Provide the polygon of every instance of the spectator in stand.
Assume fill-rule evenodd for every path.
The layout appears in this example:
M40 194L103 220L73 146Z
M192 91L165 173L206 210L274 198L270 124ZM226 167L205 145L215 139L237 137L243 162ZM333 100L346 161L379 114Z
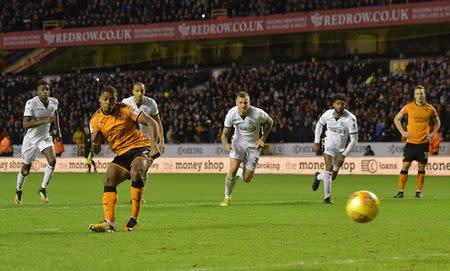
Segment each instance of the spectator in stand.
M61 140L57 140L56 138L53 140L54 142L55 153L57 157L61 157L62 153L65 151L64 146Z
M77 124L84 125L89 122L89 115L96 110L95 95L101 85L112 85L117 87L120 97L127 97L134 81L139 79L150 89L155 100L159 101L161 115L166 116L163 124L168 127L173 126L172 138L175 143L192 143L199 140L203 143L219 143L222 124L217 122L226 109L232 107L227 98L238 90L245 88L255 100L251 103L266 109L277 121L269 138L271 143L286 142L311 142L315 119L327 108L332 106L326 97L331 89L349 96L348 107L360 120L359 141L400 141L400 135L392 122L395 112L399 111L401 105L411 100L410 93L414 84L422 82L429 92L428 101L435 105L442 120L441 135L443 141L450 141L450 74L448 57L442 57L435 60L416 60L412 71L401 74L388 73L388 63L380 64L375 60L371 60L370 68L366 68L366 61L324 62L311 63L306 61L284 64L270 64L251 67L227 67L216 77L202 75L213 73L210 69L148 70L108 73L70 73L58 75L59 80L50 82L54 96L60 103L60 114L64 143L69 144ZM13 142L21 142L24 132L20 122L23 114L24 102L33 96L32 90L38 77L25 75L0 77L0 113L12 117L0 119L0 127L5 128ZM369 85L366 82L368 71L374 70L373 66L378 67ZM204 91L191 90L191 86L203 86ZM196 136L196 127L203 127L203 131ZM279 129L287 130L287 134L278 133Z
M442 138L439 132L437 132L435 136L429 141L429 155L438 155L439 153L439 149L440 143L442 139Z
M258 0L236 1L229 0L219 1L193 1L189 0L171 1L134 1L130 0L118 1L76 1L72 0L64 1L51 0L37 1L13 0L15 1L2 1L0 16L1 32L8 32L42 29L42 23L47 20L64 20L67 24L63 27L85 27L111 25L136 24L141 24L210 19L211 9L223 8L227 9L228 17L257 16L263 16L273 14L282 14L292 12L309 12L317 10L324 10L384 5L391 3L385 0L375 1L346 1L342 0L332 1L327 0L321 1L298 1Z
M76 130L73 135L73 143L75 143L77 145L78 149L78 156L84 156L84 143L86 135L84 133L78 126L76 129Z
M2 139L0 143L0 152L1 156L12 156L13 154L13 149L11 145L11 144L8 133Z
M367 145L365 149L365 153L362 155L367 156L374 156L375 154L372 149L370 145Z

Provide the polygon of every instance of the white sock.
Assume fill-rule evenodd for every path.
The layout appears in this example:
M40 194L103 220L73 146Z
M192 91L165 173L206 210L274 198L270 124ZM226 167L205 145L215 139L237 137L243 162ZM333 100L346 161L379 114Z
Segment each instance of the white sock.
M27 176L24 176L20 173L22 172L19 172L17 178L17 184L16 189L20 191L21 191L24 183Z
M51 177L52 177L54 171L54 167L51 167L51 166L47 164L45 171L44 176L41 187L44 188L46 188L49 182Z
M326 170L323 174L324 178L324 198L327 198L331 196L331 172L327 171Z
M236 176L240 177L243 181L243 170L240 166L239 169L237 171Z
M115 226L114 222L110 220L106 220L107 223L112 226L115 227Z
M229 177L228 173L225 179L225 198L227 199L231 199L231 194L233 189L236 182L236 176L234 177Z

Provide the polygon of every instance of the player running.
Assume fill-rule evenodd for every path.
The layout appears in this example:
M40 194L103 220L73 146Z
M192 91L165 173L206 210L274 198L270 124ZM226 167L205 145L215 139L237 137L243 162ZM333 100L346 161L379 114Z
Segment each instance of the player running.
M437 133L441 124L435 108L426 102L426 97L425 88L419 84L414 90L414 101L404 106L398 114L394 118L394 123L402 136L406 138L406 145L404 149L402 167L399 178L399 191L393 198L404 198L404 189L408 176L408 171L411 165L411 161L418 161L417 187L416 194L416 198L423 198L422 191L425 178L425 168L428 162L429 142ZM401 124L401 119L406 115L408 115L408 119L407 130L405 131ZM434 124L434 130L429 134L430 128L429 123L431 119Z
M131 179L132 212L129 220L123 228L123 231L131 231L135 229L138 223L140 209L144 191L144 185L143 178L151 164L160 154L157 144L157 126L155 121L145 113L137 110L130 106L122 103L117 103L117 92L114 87L108 86L103 88L99 99L100 107L93 116L90 121L92 144L92 151L95 153L100 153L102 136L106 139L110 147L117 155L108 166L105 174L104 182L103 208L105 215L105 220L99 224L89 224L89 228L95 232L107 232L116 231L115 223L115 214L118 198L116 186L126 179ZM151 140L145 137L143 133L135 127L136 123L147 125Z
M273 126L273 120L268 114L261 109L250 105L250 98L247 92L239 92L236 98L236 106L229 110L225 118L224 128L221 137L222 144L225 146L225 150L230 153L230 166L229 171L225 179L225 197L223 201L220 205L224 207L229 206L231 202L231 194L238 176L247 183L251 181L262 149L267 138ZM235 129L231 144L228 143L228 134L232 126ZM264 124L264 130L260 138L261 128ZM241 161L245 167L240 168Z
M345 96L338 94L333 96L333 109L327 110L319 119L316 125L315 132L315 138L313 148L314 153L318 153L320 148L320 137L324 126L327 125L326 136L324 139L324 148L323 155L326 167L323 173L316 172L314 181L312 187L313 191L317 190L320 184L320 180L324 180L324 204L333 204L331 197L331 181L335 179L338 173L339 169L343 164L345 159L357 143L358 137L357 119L352 113L345 109Z
M40 199L45 203L49 202L47 195L46 189L53 174L56 163L56 157L54 149L54 144L51 136L49 132L51 123L55 123L58 134L56 140L62 140L60 126L59 127L58 102L56 98L50 97L50 88L48 83L44 80L39 80L37 90L37 96L27 101L25 106L23 124L24 129L27 129L25 137L24 137L21 150L23 163L17 177L17 183L15 195L15 203L22 204L22 189L26 178L29 173L32 163L35 159L38 151L44 155L48 163L45 169L44 177L39 192Z
M160 152L163 153L165 148L164 139L164 132L157 104L155 100L149 97L145 96L146 91L145 86L142 82L136 82L133 86L132 92L134 95L122 100L122 102L129 105L138 110L142 111L153 118L156 122L158 127L158 134L159 142L158 144ZM139 128L144 134L148 138L150 138L150 135L146 125L139 124ZM148 177L147 173L143 176L144 185L146 185ZM143 204L145 201L143 198Z

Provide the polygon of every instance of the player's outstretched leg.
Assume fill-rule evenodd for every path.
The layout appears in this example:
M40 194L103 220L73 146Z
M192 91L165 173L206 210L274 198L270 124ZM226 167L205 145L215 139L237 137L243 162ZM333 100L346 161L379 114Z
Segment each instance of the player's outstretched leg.
M314 178L314 180L312 186L312 190L315 191L317 190L320 184L320 178L319 180L320 172L316 172Z
M103 204L103 208L105 216L105 220L98 224L89 224L89 229L95 232L111 232L116 230L114 223L115 219L115 212L117 204L118 199L117 190L115 186L104 186Z

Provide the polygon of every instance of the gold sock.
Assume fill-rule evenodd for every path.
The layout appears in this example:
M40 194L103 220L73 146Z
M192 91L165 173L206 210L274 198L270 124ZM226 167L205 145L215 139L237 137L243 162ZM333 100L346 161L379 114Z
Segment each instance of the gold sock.
M117 204L118 199L118 195L117 192L104 192L103 201L103 208L105 216L105 220L108 220L114 222L115 218L115 211Z
M423 187L425 178L425 174L423 173L418 173L417 176L417 190L421 191Z
M402 192L403 191L406 183L407 182L408 174L405 174L401 173L399 177L399 188Z
M132 210L131 217L139 217L140 209L141 209L141 205L144 193L144 191L145 187L135 188L137 187L131 187L132 208Z

